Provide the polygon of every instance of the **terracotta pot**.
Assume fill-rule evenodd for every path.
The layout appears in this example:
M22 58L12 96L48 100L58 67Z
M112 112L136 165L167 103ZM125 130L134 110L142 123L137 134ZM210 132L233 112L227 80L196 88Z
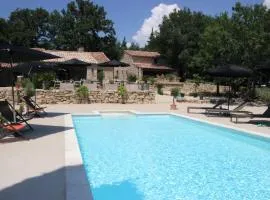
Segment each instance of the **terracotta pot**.
M171 104L170 107L171 110L177 110L177 108L176 104Z

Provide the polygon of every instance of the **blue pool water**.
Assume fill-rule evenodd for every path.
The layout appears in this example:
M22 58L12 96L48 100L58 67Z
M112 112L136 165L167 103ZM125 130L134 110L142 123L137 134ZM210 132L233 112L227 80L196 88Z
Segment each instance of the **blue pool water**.
M95 200L270 200L270 144L269 140L256 138L248 136L243 133L187 119L168 115L156 116L144 116L110 117L72 116L86 172L91 188L92 193Z

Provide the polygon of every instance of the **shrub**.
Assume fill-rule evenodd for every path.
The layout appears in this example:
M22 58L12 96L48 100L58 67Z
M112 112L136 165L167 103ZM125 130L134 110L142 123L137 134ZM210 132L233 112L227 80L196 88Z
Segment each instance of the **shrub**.
M165 78L171 82L175 79L175 75L171 74L167 74L166 73Z
M127 79L129 83L133 83L136 82L137 78L137 76L133 74L128 74L128 75Z
M76 94L79 99L80 103L83 101L88 101L89 93L89 91L87 87L85 86L81 86L76 90Z
M171 96L173 96L173 105L175 100L175 99L178 95L179 97L180 92L179 88L172 88L171 91Z
M122 103L123 105L126 101L127 97L127 91L126 87L122 84L118 87L118 95L121 96Z
M152 76L148 78L148 82L152 85L154 85L156 81L154 77L153 78Z
M269 104L270 104L270 88L256 88L256 96L263 101Z
M200 86L201 81L201 77L197 74L194 74L193 77L194 85L194 89L195 93L199 92L197 91L199 86ZM196 97L198 95L197 93Z
M163 85L161 84L157 84L157 92L159 95L163 95L163 89L162 91Z
M35 95L35 90L34 85L31 81L30 79L24 79L22 83L22 84L24 88L24 92L25 96L31 97Z
M41 89L49 89L52 85L53 87L53 82L55 79L56 78L56 74L53 72L45 72L43 73L39 73L35 74L32 76L32 80L36 88Z
M100 71L98 71L97 76L97 78L100 84L102 84L104 79L104 71L102 70Z

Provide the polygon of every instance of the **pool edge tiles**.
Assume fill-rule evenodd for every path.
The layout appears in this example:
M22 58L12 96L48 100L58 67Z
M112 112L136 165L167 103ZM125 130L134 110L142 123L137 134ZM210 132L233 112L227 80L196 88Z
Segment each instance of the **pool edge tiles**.
M65 116L65 128L66 126L65 135L65 180L66 186L65 195L65 199L68 200L80 199L81 200L93 200L93 198L91 192L91 188L88 182L86 174L84 167L82 158L79 145L75 131L75 128L73 122L72 116L73 115L69 114Z
M213 126L218 127L226 128L231 130L238 131L249 136L253 136L265 139L269 139L270 141L270 133L269 135L261 132L248 130L246 129L233 126L219 123L215 122L208 121L203 119L193 117L181 114L172 112L140 112L133 110L109 110L97 111L97 110L87 114L85 113L76 113L72 114L72 116L77 117L82 116L86 116L95 117L102 116L101 113L104 112L110 112L108 113L117 112L125 112L133 114L137 116L159 115L169 115L177 117L179 117L195 121L208 124Z
M252 137L259 139L265 139L270 142L270 134L268 136L267 134L255 131L251 131L243 128L240 128L233 126L228 125L215 122L211 122L206 120L196 118L188 116L175 113L170 113L170 115L187 119L202 123L210 125L221 128L223 128L239 132L234 134L239 134L241 133L246 135ZM268 131L270 132L270 130Z

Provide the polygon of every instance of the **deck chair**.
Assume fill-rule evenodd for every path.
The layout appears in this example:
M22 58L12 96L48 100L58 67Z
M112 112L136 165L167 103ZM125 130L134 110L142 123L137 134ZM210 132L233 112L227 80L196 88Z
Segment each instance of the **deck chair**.
M248 111L243 111L243 108L247 105L249 101L245 101L243 102L235 108L231 110L219 109L218 108L212 109L206 109L206 114L207 116L216 115L226 115L230 116L232 114L237 114L237 113L241 114L245 114L251 116L253 116L253 113Z
M214 109L218 109L218 107L220 107L225 103L228 101L223 99L221 100L220 100L212 107L187 107L187 113L190 113L190 110L194 110L196 109L203 110ZM225 109L219 108L219 110L227 110Z
M33 130L32 126L26 121L30 121L28 120L32 119L32 117L30 118L25 118L15 110L11 104L6 100L4 101L0 101L0 112L5 119L10 122L13 122L14 118L13 112L15 111L16 115L16 122L21 123L25 123L28 128L32 130Z
M0 126L0 139L2 139L8 136L13 135L16 137L21 137L28 140L28 138L24 136L21 132L24 128L25 130L26 125L21 123L14 123L10 122L7 120L1 115Z
M36 102L31 99L31 97L25 96L24 95L23 99L27 105L27 107L28 105L30 109L30 113L34 113L37 116L41 117L41 113L46 114L48 113L44 110L47 107L40 107Z

